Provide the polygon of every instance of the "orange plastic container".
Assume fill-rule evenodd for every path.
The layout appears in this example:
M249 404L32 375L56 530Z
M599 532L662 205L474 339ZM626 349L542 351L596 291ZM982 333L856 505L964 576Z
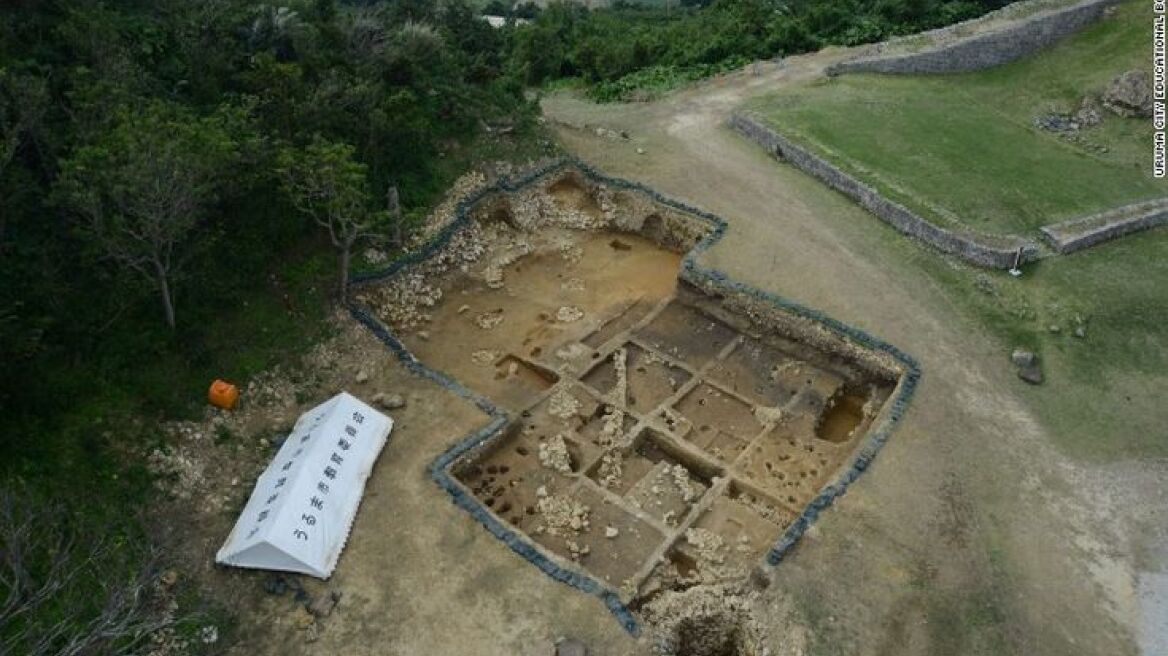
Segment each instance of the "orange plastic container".
M208 395L208 400L213 405L225 409L232 409L238 400L239 392L236 386L228 382L216 378L211 384Z

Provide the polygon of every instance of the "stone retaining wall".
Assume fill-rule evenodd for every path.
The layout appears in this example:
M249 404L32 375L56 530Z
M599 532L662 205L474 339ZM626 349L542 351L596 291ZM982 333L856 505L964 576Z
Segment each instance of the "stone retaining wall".
M730 119L730 126L751 140L761 145L771 154L790 163L852 199L874 214L900 231L914 237L940 250L984 267L1006 269L1013 267L1018 250L1022 249L1022 262L1030 261L1038 256L1038 246L1033 242L1017 237L991 237L960 234L933 224L903 206L884 197L880 193L762 124L758 119L737 111Z
M910 53L879 55L838 63L825 69L828 75L857 72L869 72L893 74L948 73L978 70L1008 62L1050 45L1056 41L1098 20L1107 8L1120 0L1087 0L1068 7L1040 13L1003 28Z
M1054 224L1040 228L1043 235L1060 254L1065 254L1134 232L1162 225L1168 225L1168 199L1159 199L1155 201L1135 204L1089 216L1070 220Z

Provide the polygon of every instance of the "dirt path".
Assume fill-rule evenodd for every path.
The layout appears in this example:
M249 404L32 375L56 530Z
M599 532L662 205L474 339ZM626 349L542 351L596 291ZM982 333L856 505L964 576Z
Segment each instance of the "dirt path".
M780 571L770 595L793 600L809 633L811 653L918 654L1126 654L1154 647L1156 615L1154 593L1140 592L1168 568L1161 545L1168 533L1168 463L1131 461L1101 467L1071 461L1058 452L1024 402L1028 389L1008 370L1008 345L992 343L912 261L937 255L907 241L863 211L789 167L777 163L722 125L732 108L752 96L791 82L811 79L845 53L833 49L709 81L656 103L600 106L561 94L544 100L544 110L571 151L612 174L632 178L724 217L732 224L725 240L705 256L707 264L863 327L919 356L925 379L907 417L868 474L817 525Z

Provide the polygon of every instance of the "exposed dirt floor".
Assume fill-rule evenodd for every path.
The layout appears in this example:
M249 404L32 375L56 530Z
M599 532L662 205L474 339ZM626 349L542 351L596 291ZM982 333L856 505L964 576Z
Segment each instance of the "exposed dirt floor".
M1014 376L1003 348L957 314L941 292L902 256L917 246L893 236L876 219L794 170L780 165L721 125L731 109L751 94L815 75L842 53L828 51L719 78L651 104L598 106L560 95L543 103L567 148L611 174L631 178L728 219L731 229L702 260L746 282L817 308L908 350L921 361L925 375L908 412L870 469L816 523L750 603L773 656L788 654L1152 654L1164 644L1168 525L1168 463L1132 461L1097 464L1072 461L1058 451L1022 399L1028 388ZM440 387L406 372L380 342L346 316L338 316L336 336L290 368L253 382L236 414L173 428L180 446L157 465L173 475L177 536L184 546L179 585L197 585L234 606L238 627L234 654L418 654L549 655L559 637L578 638L596 655L650 654L651 644L628 636L598 600L559 583L525 562L451 503L425 472L434 457L486 420L482 412ZM359 395L401 394L406 406L391 411L397 425L372 474L346 550L329 582L217 568L211 561L272 449L256 436L278 437L302 410L342 388ZM465 360L465 352L505 350L486 339L447 363L427 348L435 336L415 332L406 338L423 358L489 386L496 382L499 359ZM637 275L657 298L669 295L676 269L676 256L666 254ZM454 293L441 307L453 317L492 319L481 295ZM733 601L676 629L686 635L724 619L733 627L738 608ZM586 317L605 305L587 292L577 304ZM502 363L503 376L529 375L521 363ZM591 246L615 258L621 253L603 240ZM1168 390L1168 374L1146 382ZM544 285L575 284L556 277ZM739 638L715 636L721 646Z
M563 559L574 561L629 602L642 603L665 589L680 590L704 582L744 579L792 520L848 460L892 390L892 378L868 374L836 356L764 330L749 331L746 317L715 317L699 306L702 293L674 288L680 257L635 234L549 229L520 233L526 255L513 261L510 239L488 252L486 261L510 260L510 266L456 273L422 331L404 335L412 353L493 400L519 418L497 438L455 466L455 473L467 489L502 520Z
M812 653L915 654L1017 653L1022 654L1152 654L1164 645L1163 592L1151 581L1163 579L1168 518L1168 462L1121 461L1103 465L1072 461L1059 453L1021 399L1028 389L1013 376L1003 349L956 313L941 292L900 256L918 246L896 237L875 218L790 167L778 163L722 125L730 110L752 95L791 81L813 78L843 53L826 51L712 80L658 103L601 107L563 94L544 100L545 112L570 150L611 174L628 177L725 217L731 226L724 240L704 256L704 262L757 286L773 289L906 348L921 360L925 376L910 411L870 472L820 521L791 557L778 567L777 582L767 594L793 601ZM1153 383L1166 389L1168 375ZM613 138L624 130L632 139Z

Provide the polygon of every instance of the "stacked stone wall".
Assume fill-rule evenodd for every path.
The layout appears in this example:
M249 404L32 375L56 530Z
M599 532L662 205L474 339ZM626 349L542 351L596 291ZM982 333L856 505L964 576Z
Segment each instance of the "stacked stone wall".
M862 72L893 74L927 74L963 72L984 69L1012 61L1048 46L1098 20L1109 6L1116 4L1120 0L1088 0L1068 7L1039 13L1002 28L963 38L956 39L915 52L869 56L839 63L828 67L826 71L828 75Z
M749 139L759 144L774 156L791 164L847 196L898 230L938 249L984 267L1006 269L1014 266L1021 248L1021 262L1035 259L1040 251L1036 243L1017 237L995 237L959 233L937 225L923 218L907 208L883 196L877 191L763 124L759 119L744 113L735 113L730 120L730 125Z

